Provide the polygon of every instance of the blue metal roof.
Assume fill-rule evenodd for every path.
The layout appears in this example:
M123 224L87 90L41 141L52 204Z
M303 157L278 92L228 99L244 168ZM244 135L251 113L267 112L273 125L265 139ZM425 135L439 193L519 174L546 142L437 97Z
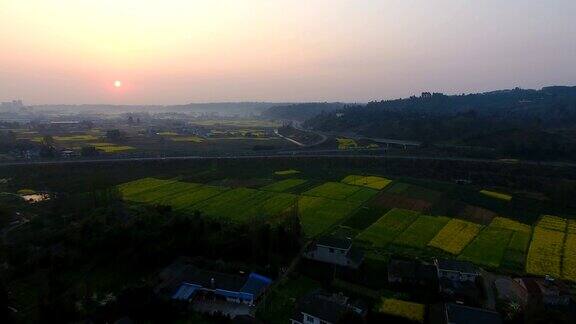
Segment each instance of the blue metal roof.
M171 298L178 300L188 300L194 293L197 289L201 288L201 286L195 285L193 284L183 283L174 294Z
M240 292L249 294L257 296L268 286L271 284L272 280L268 278L261 275L255 273L251 273L243 287L241 288Z

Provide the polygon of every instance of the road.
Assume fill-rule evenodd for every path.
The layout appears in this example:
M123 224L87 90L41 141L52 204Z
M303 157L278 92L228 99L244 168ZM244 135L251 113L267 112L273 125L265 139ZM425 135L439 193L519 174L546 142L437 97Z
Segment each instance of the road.
M80 164L93 164L113 162L164 161L173 161L216 160L229 160L238 159L247 160L270 159L293 158L303 157L316 158L328 157L333 158L359 158L382 159L424 160L469 162L494 163L505 165L512 163L508 161L485 159L469 158L428 156L383 154L379 155L369 154L351 154L347 152L339 152L335 150L316 150L314 151L286 151L268 154L241 155L219 156L184 156L162 157L138 157L116 158L88 159L60 160L28 161L0 162L0 167L13 166L39 165ZM511 164L522 164L557 167L576 167L576 163L560 162L519 161L518 161Z

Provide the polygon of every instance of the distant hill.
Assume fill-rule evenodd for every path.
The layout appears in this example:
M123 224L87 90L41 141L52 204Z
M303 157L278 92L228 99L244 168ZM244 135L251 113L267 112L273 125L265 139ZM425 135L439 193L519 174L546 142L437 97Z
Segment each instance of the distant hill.
M315 130L342 132L353 132L367 136L421 141L426 143L486 147L496 149L502 152L535 158L551 158L576 157L576 87L566 87L556 86L534 90L516 89L464 95L425 94L404 99L371 102L364 106L347 106L331 112L324 112L307 120L303 125Z
M324 112L327 113L339 110L345 107L345 104L341 103L298 103L300 104L278 105L274 106L263 111L261 115L262 117L275 119L288 120L303 121L314 117Z

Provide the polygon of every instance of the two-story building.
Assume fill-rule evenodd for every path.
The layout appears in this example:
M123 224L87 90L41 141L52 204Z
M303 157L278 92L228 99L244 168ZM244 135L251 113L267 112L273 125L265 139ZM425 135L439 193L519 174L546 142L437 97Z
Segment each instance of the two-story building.
M353 247L351 238L342 238L331 236L323 236L316 241L311 243L307 250L304 252L303 257L309 259L332 264L356 269L360 266L364 258L362 251Z
M475 282L480 275L479 268L470 262L457 260L440 259L436 259L435 262L438 272L438 276L439 280L446 279L453 281L466 282L464 281Z
M348 297L341 294L329 294L320 290L316 290L300 299L294 312L290 319L290 324L334 324L339 322L348 313L356 316L363 317L367 314L364 307L357 303L351 303Z

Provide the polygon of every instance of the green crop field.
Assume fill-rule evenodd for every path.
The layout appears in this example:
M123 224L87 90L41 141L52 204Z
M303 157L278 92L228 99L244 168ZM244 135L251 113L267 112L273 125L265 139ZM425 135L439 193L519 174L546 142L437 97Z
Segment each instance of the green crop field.
M179 193L172 196L163 198L161 202L163 204L171 206L176 210L185 210L192 211L196 208L192 207L196 204L204 201L219 195L228 190L228 189L223 187L209 186L204 185L190 192Z
M394 240L395 244L419 248L425 248L427 245L436 235L450 220L448 217L420 215L413 223Z
M373 197L378 194L378 191L374 189L368 188L361 188L354 193L345 199L351 201L364 202L369 200Z
M373 189L380 190L384 188L389 185L393 181L388 179L380 177L374 176L368 176L350 175L345 177L341 182L348 184L367 187Z
M531 232L525 232L517 231L513 233L505 252L501 261L501 266L510 270L523 271L525 267L526 253L527 253L531 238Z
M480 233L463 251L458 258L462 260L466 260L477 264L495 268L499 267L510 240L513 234L512 230L493 227L489 226L482 231Z
M360 187L352 186L345 184L333 182L328 182L313 188L305 192L304 191L304 195L321 197L339 200L343 200L350 196L354 193L360 189Z
M328 182L313 188L303 193L304 195L328 198L338 200L345 200L349 198L354 201L362 201L367 199L365 198L369 198L377 193L377 191L368 188L364 188L357 186L348 185L343 183L332 182ZM352 196L359 191L362 191L356 196Z
M362 206L354 215L347 219L343 225L359 230L363 230L375 222L383 215L388 211L388 209L375 206Z
M232 222L239 223L245 222L254 217L266 217L276 215L294 204L296 196L289 194L277 193L245 188L237 188L223 193L214 198L207 200L192 207L201 211L208 216L231 220Z
M88 135L86 134L84 135L78 135L58 136L54 136L53 139L57 141L91 141L98 140L98 137L92 135Z
M307 180L301 179L285 179L287 180L282 180L271 184L264 187L260 188L262 190L278 192L286 192L290 190L307 182Z
M358 241L365 242L376 248L384 248L415 221L419 217L418 213L412 211L399 209L392 209L384 215L377 221L362 232L356 237Z
M127 200L130 200L130 197L138 193L163 185L175 182L175 180L164 180L153 178L143 178L134 181L122 184L118 187L121 193Z
M460 253L476 236L481 230L482 226L477 224L457 219L451 219L430 242L428 245L456 255Z
M182 193L199 188L201 184L181 182L175 181L146 190L140 192L130 196L130 201L140 202L145 203L149 203L156 202L163 198L172 196L176 194Z
M298 203L301 223L305 234L308 237L313 237L327 230L332 226L346 217L359 207L359 203L343 201L333 200L320 197L300 196Z

